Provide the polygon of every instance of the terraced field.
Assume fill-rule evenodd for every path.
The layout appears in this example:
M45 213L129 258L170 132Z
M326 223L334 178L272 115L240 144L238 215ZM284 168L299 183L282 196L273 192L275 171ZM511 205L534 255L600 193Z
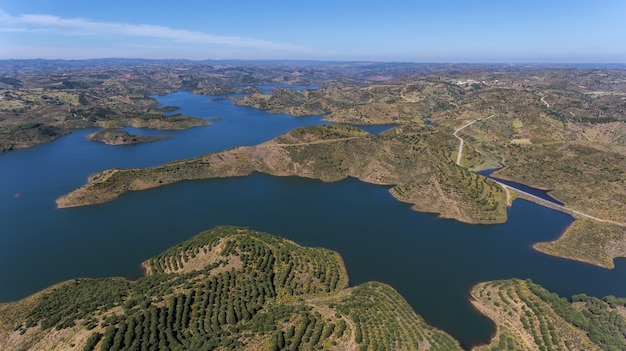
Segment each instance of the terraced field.
M480 283L472 289L472 302L477 309L495 321L497 328L497 332L490 345L482 346L476 350L623 350L626 346L624 334L626 327L623 310L626 299L619 299L611 296L601 299L584 295L575 295L569 300L558 296L529 281L513 280Z

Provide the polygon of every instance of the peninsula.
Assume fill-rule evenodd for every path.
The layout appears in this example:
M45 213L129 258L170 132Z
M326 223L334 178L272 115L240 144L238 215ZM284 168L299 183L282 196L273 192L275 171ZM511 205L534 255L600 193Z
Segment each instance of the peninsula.
M376 137L350 125L329 125L299 128L268 142L252 147L241 147L186 160L178 161L155 167L143 169L110 169L92 175L86 185L58 199L56 204L61 208L101 203L115 199L128 191L148 189L185 180L204 179L247 175L255 171L281 176L300 176L328 181L336 181L349 177L355 177L369 183L392 186L390 190L393 196L402 201L413 204L414 210L439 213L443 217L451 218L470 223L497 223L506 220L507 197L504 190L491 180L453 164L444 150L436 147L443 136L429 128L415 124L407 124Z

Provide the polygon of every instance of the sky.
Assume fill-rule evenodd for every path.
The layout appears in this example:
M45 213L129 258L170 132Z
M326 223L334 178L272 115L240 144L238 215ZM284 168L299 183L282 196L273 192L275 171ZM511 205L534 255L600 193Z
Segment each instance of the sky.
M324 0L309 1L271 0L178 0L174 1L146 0L104 0L100 1L54 0L0 0L0 59L44 58L49 59L126 58L175 59L269 59L478 63L626 63L626 0L388 0L384 1Z

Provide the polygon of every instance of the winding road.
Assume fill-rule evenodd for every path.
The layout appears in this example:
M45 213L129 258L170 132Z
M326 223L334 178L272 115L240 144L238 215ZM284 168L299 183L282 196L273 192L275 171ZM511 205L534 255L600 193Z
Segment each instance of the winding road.
M483 121L491 118L495 116L495 114L493 114L489 116L481 119L477 119L473 120L465 125L461 127L456 129L453 134L460 142L459 149L457 156L456 163L457 165L461 166L462 150L463 152L464 140L456 134L458 133L458 132L476 122Z

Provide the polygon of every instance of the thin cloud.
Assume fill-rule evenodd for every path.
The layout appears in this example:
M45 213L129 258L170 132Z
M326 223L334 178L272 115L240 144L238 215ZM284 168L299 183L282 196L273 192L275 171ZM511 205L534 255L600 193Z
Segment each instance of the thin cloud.
M91 21L87 19L77 18L63 18L56 16L44 14L28 14L13 16L0 9L0 32L42 32L68 36L112 36L149 38L180 43L187 43L228 46L229 47L248 48L262 50L277 50L291 52L306 52L311 50L307 47L286 43L279 43L258 39L234 36L220 36L202 32L178 29L157 25Z

